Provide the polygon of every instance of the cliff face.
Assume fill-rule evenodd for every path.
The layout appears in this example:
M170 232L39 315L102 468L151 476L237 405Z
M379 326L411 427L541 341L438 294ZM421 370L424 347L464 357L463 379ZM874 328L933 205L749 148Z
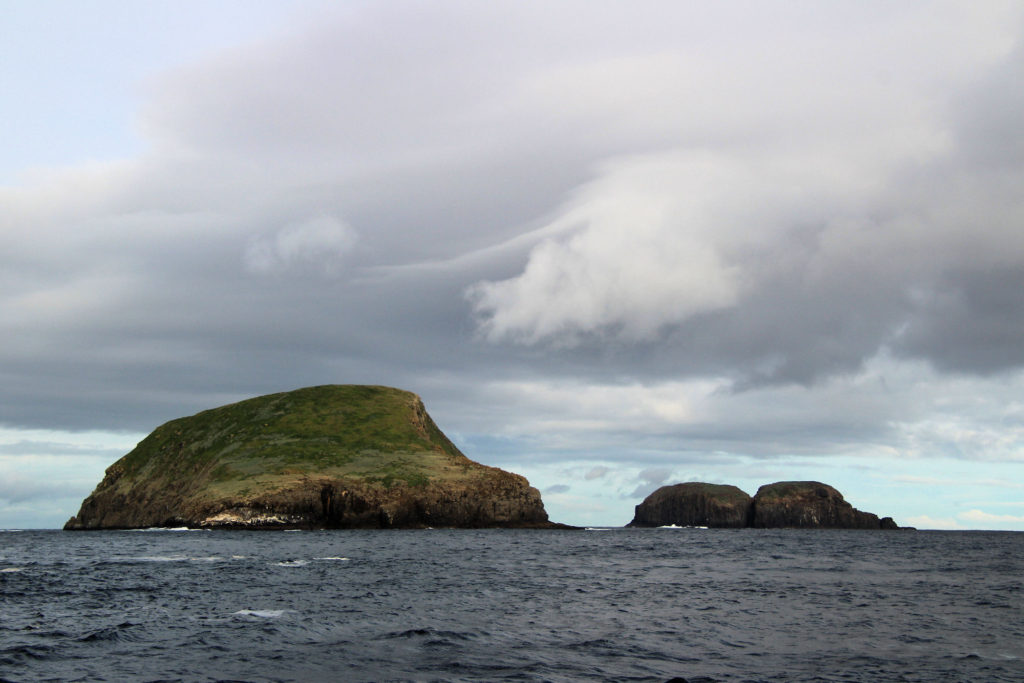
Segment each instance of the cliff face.
M857 510L849 503L845 501L841 493L832 487L818 482L807 481L803 482L780 482L761 486L753 498L751 526L758 528L777 528L782 527L805 528L881 529L881 521L877 515Z
M628 526L647 527L668 525L737 528L746 526L751 500L750 496L735 486L710 484L698 482L689 482L659 488L635 508L635 516Z
M661 487L636 506L635 516L628 526L663 526L667 525L721 527L790 528L900 529L890 516L880 519L877 515L857 510L833 487L814 481L797 482L779 482L762 486L753 498L734 486L718 485L694 482Z
M106 475L65 529L136 528L174 526L218 528L380 528L453 527L551 527L538 491L521 476L470 461L440 432L415 394L385 387L325 386L256 398L172 421L160 427L106 471Z

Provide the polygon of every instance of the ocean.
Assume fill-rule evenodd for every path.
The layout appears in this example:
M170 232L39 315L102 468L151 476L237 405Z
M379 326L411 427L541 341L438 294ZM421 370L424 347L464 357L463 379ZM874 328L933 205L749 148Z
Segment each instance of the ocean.
M692 681L1024 681L1024 533L785 530L609 529L580 531L478 530L264 532L226 531L0 532L0 681L665 681L677 677Z

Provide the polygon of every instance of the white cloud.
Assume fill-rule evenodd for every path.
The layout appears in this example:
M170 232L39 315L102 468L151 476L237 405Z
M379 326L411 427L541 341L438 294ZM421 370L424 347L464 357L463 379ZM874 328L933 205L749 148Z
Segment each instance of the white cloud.
M567 379L556 374L529 378L493 380L458 389L479 396L478 407L451 412L451 419L462 421L462 430L529 439L536 447L551 448L557 456L614 447L636 459L641 452L660 461L673 455L680 458L746 456L757 458L785 456L840 455L893 458L921 462L943 458L953 461L1018 463L1024 455L1024 428L1018 396L1024 388L1024 372L1003 377L997 384L986 378L949 377L922 363L908 363L880 354L855 373L838 375L810 386L793 384L740 387L726 378L662 379L616 383L600 377ZM948 478L926 472L896 479L907 484L942 485ZM970 481L982 486L1011 488L1016 484L973 476Z
M789 148L785 156L770 154L761 148L708 150L685 148L606 161L593 181L583 186L552 220L547 230L563 234L545 239L533 249L520 275L504 280L479 282L468 292L488 340L575 345L588 335L597 334L633 341L654 339L665 329L700 314L731 308L762 289L782 273L801 270L808 286L827 289L850 269L864 269L860 260L851 261L851 254L908 247L895 223L881 227L861 214L884 204L886 180L901 164L938 154L943 149L927 139L873 156L863 154L861 140L822 143L812 140ZM820 241L802 245L800 230L821 230ZM889 256L881 265L896 266L898 260ZM917 231L916 223L901 229Z
M56 453L65 454L75 453L92 454L103 452L118 451L122 454L135 447L145 435L136 433L93 430L89 431L71 431L40 429L22 429L0 425L0 454L47 455Z
M918 484L930 487L961 487L965 485L1012 489L1019 489L1024 488L1024 483L1010 480L996 479L959 479L912 475L897 475L888 478L892 481L901 483Z
M324 214L316 216L303 222L289 224L272 236L255 239L246 249L244 257L246 267L250 272L262 274L283 272L292 269L315 268L326 274L337 273L342 258L354 248L358 240L356 231L336 217Z
M1024 523L1024 516L1020 516L1004 514L993 514L985 512L979 509L971 509L971 510L958 514L957 517L962 520L973 522L988 523Z
M714 238L714 226L701 216L705 191L712 191L707 165L685 159L655 157L624 162L582 191L557 221L578 227L568 238L547 239L533 250L522 274L510 280L480 283L471 293L476 309L485 316L484 329L490 340L512 338L529 344L551 338L571 344L578 335L610 329L628 339L649 338L665 325L681 321L697 313L731 305L738 294L738 273L724 264Z
M616 434L622 434L635 445L639 444L637 432L642 431L646 437L677 432L689 425L698 424L705 419L704 406L706 399L724 386L723 382L711 380L671 381L646 384L637 382L622 384L539 379L535 380L510 380L490 382L482 387L488 403L518 408L516 420L500 426L492 424L490 429L500 429L510 435L528 435L554 446L571 440L577 442L583 450L596 444L605 444Z

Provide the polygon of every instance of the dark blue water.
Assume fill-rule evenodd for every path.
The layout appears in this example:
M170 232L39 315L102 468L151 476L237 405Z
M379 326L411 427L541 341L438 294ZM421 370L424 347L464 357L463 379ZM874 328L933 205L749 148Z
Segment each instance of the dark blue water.
M7 681L72 680L421 681L663 681L676 676L693 681L1024 681L1024 533L1006 533L622 529L607 531L466 530L291 532L0 532L0 679Z

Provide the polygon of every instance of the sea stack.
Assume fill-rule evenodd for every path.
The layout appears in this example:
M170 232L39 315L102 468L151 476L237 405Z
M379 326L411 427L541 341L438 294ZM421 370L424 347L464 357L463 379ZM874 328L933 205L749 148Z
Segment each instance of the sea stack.
M65 530L165 527L273 529L292 528L557 527L548 521L539 492L522 476L474 462L461 453L433 422L419 397L409 392L381 386L329 385L258 397L164 423L106 471L105 477L65 526Z
M833 528L856 529L882 529L882 523L877 515L855 509L834 487L815 481L795 481L791 482L778 482L761 486L753 498L750 526L757 528Z
M738 528L747 526L751 497L735 486L693 482L661 487L636 506L634 519L627 525L632 527L683 526Z
M735 528L821 528L894 530L900 528L891 517L880 518L874 514L857 510L833 487L816 481L794 481L769 484L760 487L753 498L734 486L692 482L660 487L636 507L634 519L626 526L638 527L677 526L697 526Z

